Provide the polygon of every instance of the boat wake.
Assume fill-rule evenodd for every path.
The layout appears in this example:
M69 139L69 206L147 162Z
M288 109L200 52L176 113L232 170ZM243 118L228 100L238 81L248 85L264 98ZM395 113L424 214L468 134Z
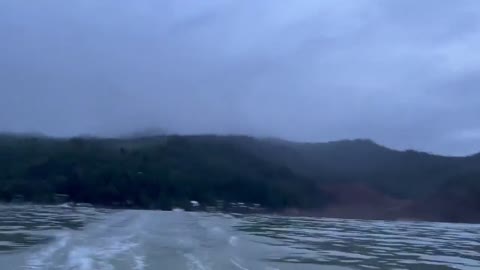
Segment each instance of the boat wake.
M202 218L202 214L192 213L162 212L156 216L153 212L139 211L124 211L108 215L103 219L93 223L78 231L71 230L53 232L54 240L46 245L37 247L27 258L25 268L31 270L123 270L172 269L199 270L225 269L240 270L250 270L249 266L245 265L239 255L239 237L234 235L231 228L231 224L227 224L224 217L206 219ZM263 267L258 269L273 269Z
M101 222L92 224L81 231L62 231L54 233L54 240L46 246L37 247L36 251L27 258L26 269L39 270L71 269L86 270L96 269L100 270L127 269L134 269L141 270L145 269L145 263L141 251L141 240L138 233L142 220L138 214L130 213L121 213L113 215L108 219Z

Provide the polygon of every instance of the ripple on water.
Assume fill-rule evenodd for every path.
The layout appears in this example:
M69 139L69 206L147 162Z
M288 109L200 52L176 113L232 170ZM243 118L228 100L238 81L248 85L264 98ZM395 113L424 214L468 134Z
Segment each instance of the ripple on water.
M265 217L255 218L256 222L250 217L245 217L246 222L238 228L262 238L269 238L276 241L275 245L288 245L298 250L297 255L303 251L307 254L304 258L327 258L328 263L335 263L362 269L380 269L424 267L420 269L438 269L436 268L469 270L473 268L480 269L480 258L478 252L480 245L480 238L478 237L479 225L418 222L395 222L328 219L305 219L297 218L298 221L286 219L279 217ZM287 254L278 253L269 259L290 261L291 257ZM314 256L309 252L315 251Z
M480 269L480 239L478 235L480 226L474 225L416 222L388 222L267 216L265 215L237 216L181 212L139 211L107 211L92 209L61 208L37 206L20 206L6 207L0 206L0 263L22 261L23 265L12 269L49 270L71 269L148 270L154 269L229 270L258 269L262 270L375 269L448 269L467 270ZM26 257L14 257L12 253Z

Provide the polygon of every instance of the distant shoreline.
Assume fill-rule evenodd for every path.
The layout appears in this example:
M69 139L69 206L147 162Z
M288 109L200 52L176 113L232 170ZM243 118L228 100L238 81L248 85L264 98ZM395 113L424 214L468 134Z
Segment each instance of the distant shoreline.
M364 207L355 208L350 206L347 214L341 206L332 206L331 208L323 209L283 209L279 210L263 209L251 210L253 209L232 209L228 210L222 209L215 209L214 207L188 208L175 207L171 209L146 208L131 206L97 205L85 203L77 203L66 206L65 204L51 203L21 202L23 203L7 202L0 202L0 205L10 206L27 205L32 205L65 207L65 209L88 208L119 210L159 211L173 212L178 211L205 213L213 213L249 215L261 215L291 217L318 218L320 219L325 218L353 220L379 221L400 222L428 222L441 223L480 224L480 218L467 219L463 220L459 219L454 220L442 217L440 215L436 216L429 214L422 215L420 213L408 215L400 212L386 216L381 214L377 214L373 211ZM362 215L365 210L368 214Z

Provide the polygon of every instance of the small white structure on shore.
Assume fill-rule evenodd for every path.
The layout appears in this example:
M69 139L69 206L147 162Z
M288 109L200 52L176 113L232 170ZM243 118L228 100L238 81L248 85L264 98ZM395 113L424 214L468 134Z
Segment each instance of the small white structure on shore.
M197 201L192 200L191 202L190 200L190 202L193 208L194 207L199 207L200 205L201 204Z

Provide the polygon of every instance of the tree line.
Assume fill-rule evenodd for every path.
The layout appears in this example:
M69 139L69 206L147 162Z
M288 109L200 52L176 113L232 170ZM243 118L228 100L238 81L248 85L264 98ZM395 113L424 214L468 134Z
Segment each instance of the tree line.
M114 139L82 138L60 139L32 137L1 136L0 141L0 200L11 201L20 196L28 201L51 203L60 194L67 195L73 202L82 202L110 206L124 206L154 209L169 209L176 205L183 205L192 200L205 204L213 204L217 201L255 203L271 209L278 209L292 207L312 208L322 206L329 199L317 187L316 182L293 173L288 167L272 163L260 158L228 141L220 142L214 140L198 141L179 136L164 136L155 138Z

